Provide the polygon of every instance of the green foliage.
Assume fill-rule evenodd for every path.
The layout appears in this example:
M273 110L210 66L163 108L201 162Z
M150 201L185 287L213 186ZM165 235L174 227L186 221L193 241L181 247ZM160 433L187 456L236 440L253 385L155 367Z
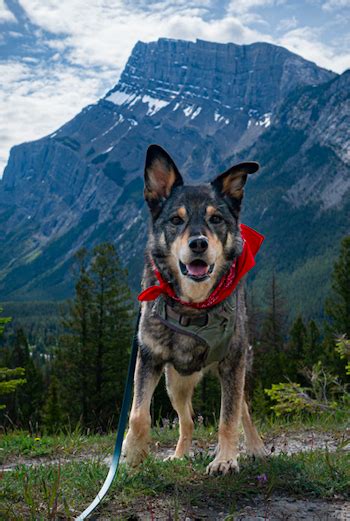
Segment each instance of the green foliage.
M87 250L81 249L76 256L77 272L75 300L70 303L69 312L64 322L66 333L61 337L56 355L55 370L60 384L59 389L64 417L75 425L79 422L85 427L106 429L115 422L121 403L127 368L134 316L131 301L131 295L126 282L127 278L126 272L122 269L114 245L105 242L93 249L91 262Z
M342 408L349 413L350 409L350 395L347 388L347 385L342 383L337 376L335 376L323 367L321 360L310 369L304 368L303 372L307 381L310 385L307 387L302 387L299 383L291 382L275 384L269 389L265 389L265 392L275 404L271 406L271 410L278 416L282 414L299 414L302 412L317 412L322 413Z
M285 327L286 322L285 303L274 272L267 292L267 309L264 314L264 318L262 323L260 336L254 347L255 354L254 371L255 380L261 382L263 387L267 387L285 377L286 375L286 356L284 347Z
M5 328L5 325L11 321L11 318L9 317L0 317L0 337L3 333ZM0 312L1 314L3 310L0 306Z
M350 376L350 340L347 339L345 335L341 336L336 342L336 350L338 354L339 354L341 359L343 359L347 360L346 370L346 374Z
M72 422L76 424L80 418L84 425L87 425L90 419L91 403L91 398L88 387L92 378L93 366L93 349L91 339L92 282L87 271L87 252L84 248L76 254L76 261L78 272L78 277L75 288L76 292L75 300L69 304L68 315L62 324L67 332L60 338L55 358L54 369L60 383L60 395L63 413L67 422L67 412Z
M61 316L65 311L65 302L42 301L33 301L31 302L5 302L4 305L8 313L13 317L11 323L7 328L7 331L9 336L17 330L22 328L25 332L28 342L32 348L32 354L39 364L45 365L45 357L50 356L55 345L58 337L62 332Z
M261 338L256 341L257 353L255 364L256 381L252 399L260 414L266 414L267 408L279 415L306 412L334 410L335 406L349 410L350 398L346 381L346 373L350 372L349 361L344 370L344 361L348 352L346 336L338 339L336 349L335 332L341 327L346 330L350 303L349 297L350 279L350 238L345 238L342 242L341 252L333 272L333 300L328 300L328 305L333 302L329 315L332 319L331 325L325 323L325 335L323 340L316 322L311 319L306 325L300 313L291 326L287 342L281 333L282 325L277 311L281 309L276 281L271 280L269 305L263 321ZM261 389L265 389L269 402L265 400ZM268 348L274 344L274 350Z
M63 420L62 410L59 398L59 383L57 377L54 375L52 375L47 397L46 401L43 408L43 423L48 433L54 433L58 431L62 426Z
M9 368L0 366L0 396L6 395L14 393L18 387L26 383L26 379L21 378L19 377L24 376L25 372L24 368L22 367ZM8 317L0 317L0 336L3 334L5 326L12 319ZM0 410L5 409L7 405L3 404L0 404ZM0 314L3 310L0 307Z
M326 311L331 320L331 330L337 334L345 334L349 339L350 335L350 235L342 239L339 257L337 261L334 265L334 269L332 277L332 285L333 295L326 302Z
M43 376L39 367L37 367L31 355L29 345L23 329L19 328L9 340L11 350L9 359L11 367L23 367L25 371L26 383L16 390L16 391L10 398L7 403L8 415L16 425L31 428L39 422L40 422L41 410L44 400L44 385Z
M26 383L26 379L21 378L19 377L24 376L25 372L24 368L16 368L12 369L0 367L0 396L13 393L16 391L17 387ZM5 409L6 405L0 404L0 409Z
M284 414L306 412L314 412L318 410L323 410L331 408L335 408L337 404L333 403L327 406L312 398L309 393L310 389L308 388L302 387L297 383L290 382L290 383L273 384L271 388L265 390L266 394L277 404L270 406L277 416Z

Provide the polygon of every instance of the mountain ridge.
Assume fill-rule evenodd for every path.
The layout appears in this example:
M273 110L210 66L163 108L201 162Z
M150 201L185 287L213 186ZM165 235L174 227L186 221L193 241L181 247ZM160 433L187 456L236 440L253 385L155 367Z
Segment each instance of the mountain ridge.
M94 105L90 105L55 132L37 141L17 146L13 149L0 186L0 231L9 248L0 254L0 291L7 299L54 298L64 298L72 292L72 284L69 270L74 252L82 245L92 245L101 240L111 240L115 242L123 262L128 266L133 287L137 288L142 266L142 252L147 230L147 215L142 196L144 154L149 143L156 142L165 147L174 158L185 177L192 182L204 182L216 175L233 161L245 159L261 160L263 167L260 177L269 180L264 171L271 162L266 150L273 149L276 140L291 163L298 162L299 145L310 148L302 135L324 117L323 125L316 128L326 128L328 116L321 107L317 115L311 105L320 99L326 108L328 101L319 94L317 84L329 96L329 86L344 82L343 97L332 104L347 106L348 77L327 71L282 48L260 43L243 46L163 39L149 44L137 43L116 86ZM247 206L245 213L250 225L263 224L257 212L248 212L251 205L262 211L261 203L267 196L265 182L256 180L247 185ZM333 144L338 153L346 145L338 140L343 133L335 129L327 136L326 144L317 142L321 147ZM294 200L303 200L303 191L299 186L286 202L283 212L294 212ZM292 166L286 173L286 179L278 178L281 190L288 180L294 184L285 191L291 190L297 182ZM313 112L314 121L305 126L307 110ZM133 70L141 80L131 85L130 74ZM341 168L347 171L347 162L339 156ZM333 126L337 124L337 111L332 110ZM297 61L298 76L291 73ZM340 90L338 86L333 94L338 99ZM297 143L293 143L292 135L298 135ZM283 134L290 136L283 144ZM177 79L183 76L182 87ZM343 127L349 116L345 113ZM286 80L291 75L295 82ZM290 103L286 110L283 103ZM273 229L266 232L273 236ZM290 70L290 59L294 64Z

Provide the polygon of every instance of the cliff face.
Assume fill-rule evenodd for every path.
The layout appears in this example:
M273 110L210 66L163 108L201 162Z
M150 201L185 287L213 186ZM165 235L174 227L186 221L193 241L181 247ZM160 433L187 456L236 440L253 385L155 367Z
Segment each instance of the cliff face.
M146 44L140 42L136 45L117 86L111 92L120 92L145 94L169 103L175 98L180 101L201 105L209 103L214 107L226 109L227 115L232 110L248 112L254 110L261 114L268 111L291 90L300 85L316 84L331 79L335 75L316 66L291 53L284 48L262 43L243 46L232 44L215 44L202 41L190 42L161 39L157 42Z
M70 267L74 252L83 245L91 246L103 240L113 240L136 288L140 276L147 221L142 195L144 154L148 144L155 142L166 147L189 182L207 181L233 161L244 159L260 159L263 166L262 174L247 188L247 219L251 208L260 208L269 183L281 184L287 213L319 199L322 211L342 206L347 187L345 179L347 170L348 150L345 138L349 80L348 74L340 76L320 68L283 48L263 43L245 46L160 39L148 44L137 42L117 85L94 105L89 106L55 133L40 140L14 147L0 185L0 239L4 246L0 252L0 292L5 299L45 299L66 297L72 289ZM299 170L301 158L316 145L331 151L337 159L337 196L330 195L325 185L317 191L308 189L323 173ZM283 158L278 171L270 171L272 149ZM286 176L280 176L281 164L290 166ZM274 187L268 205L272 209L276 195ZM295 143L290 141L290 133L299 136ZM324 162L330 167L329 158Z

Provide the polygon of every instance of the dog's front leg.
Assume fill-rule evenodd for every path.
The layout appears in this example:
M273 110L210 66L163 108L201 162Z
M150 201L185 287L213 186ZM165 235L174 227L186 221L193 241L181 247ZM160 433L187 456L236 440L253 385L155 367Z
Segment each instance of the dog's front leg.
M246 356L244 352L240 352L231 360L230 355L221 362L218 367L221 386L221 406L218 439L218 449L215 458L207 467L207 473L212 474L226 474L240 470L237 462L239 438L239 428L242 412L242 407L244 395L245 372L246 366Z
M133 403L130 415L129 424L129 429L123 445L123 454L126 458L126 462L131 466L137 466L147 456L149 445L149 435L151 423L150 408L151 400L155 389L159 381L163 368L163 364L156 363L146 346L140 346L135 370Z

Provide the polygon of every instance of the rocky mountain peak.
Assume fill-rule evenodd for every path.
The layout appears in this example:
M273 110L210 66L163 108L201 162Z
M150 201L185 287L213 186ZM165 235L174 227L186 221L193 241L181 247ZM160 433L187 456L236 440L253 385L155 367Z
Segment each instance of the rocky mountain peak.
M222 44L199 40L195 42L162 38L155 42L148 43L138 42L134 48L116 87L107 94L106 99L122 105L135 106L142 95L150 107L149 112L153 113L169 104L175 99L179 103L186 103L200 107L209 102L226 111L252 110L260 114L270 112L275 104L296 86L324 82L336 76L333 72L327 71L281 47L266 43L256 43L248 45L239 45L232 43Z

